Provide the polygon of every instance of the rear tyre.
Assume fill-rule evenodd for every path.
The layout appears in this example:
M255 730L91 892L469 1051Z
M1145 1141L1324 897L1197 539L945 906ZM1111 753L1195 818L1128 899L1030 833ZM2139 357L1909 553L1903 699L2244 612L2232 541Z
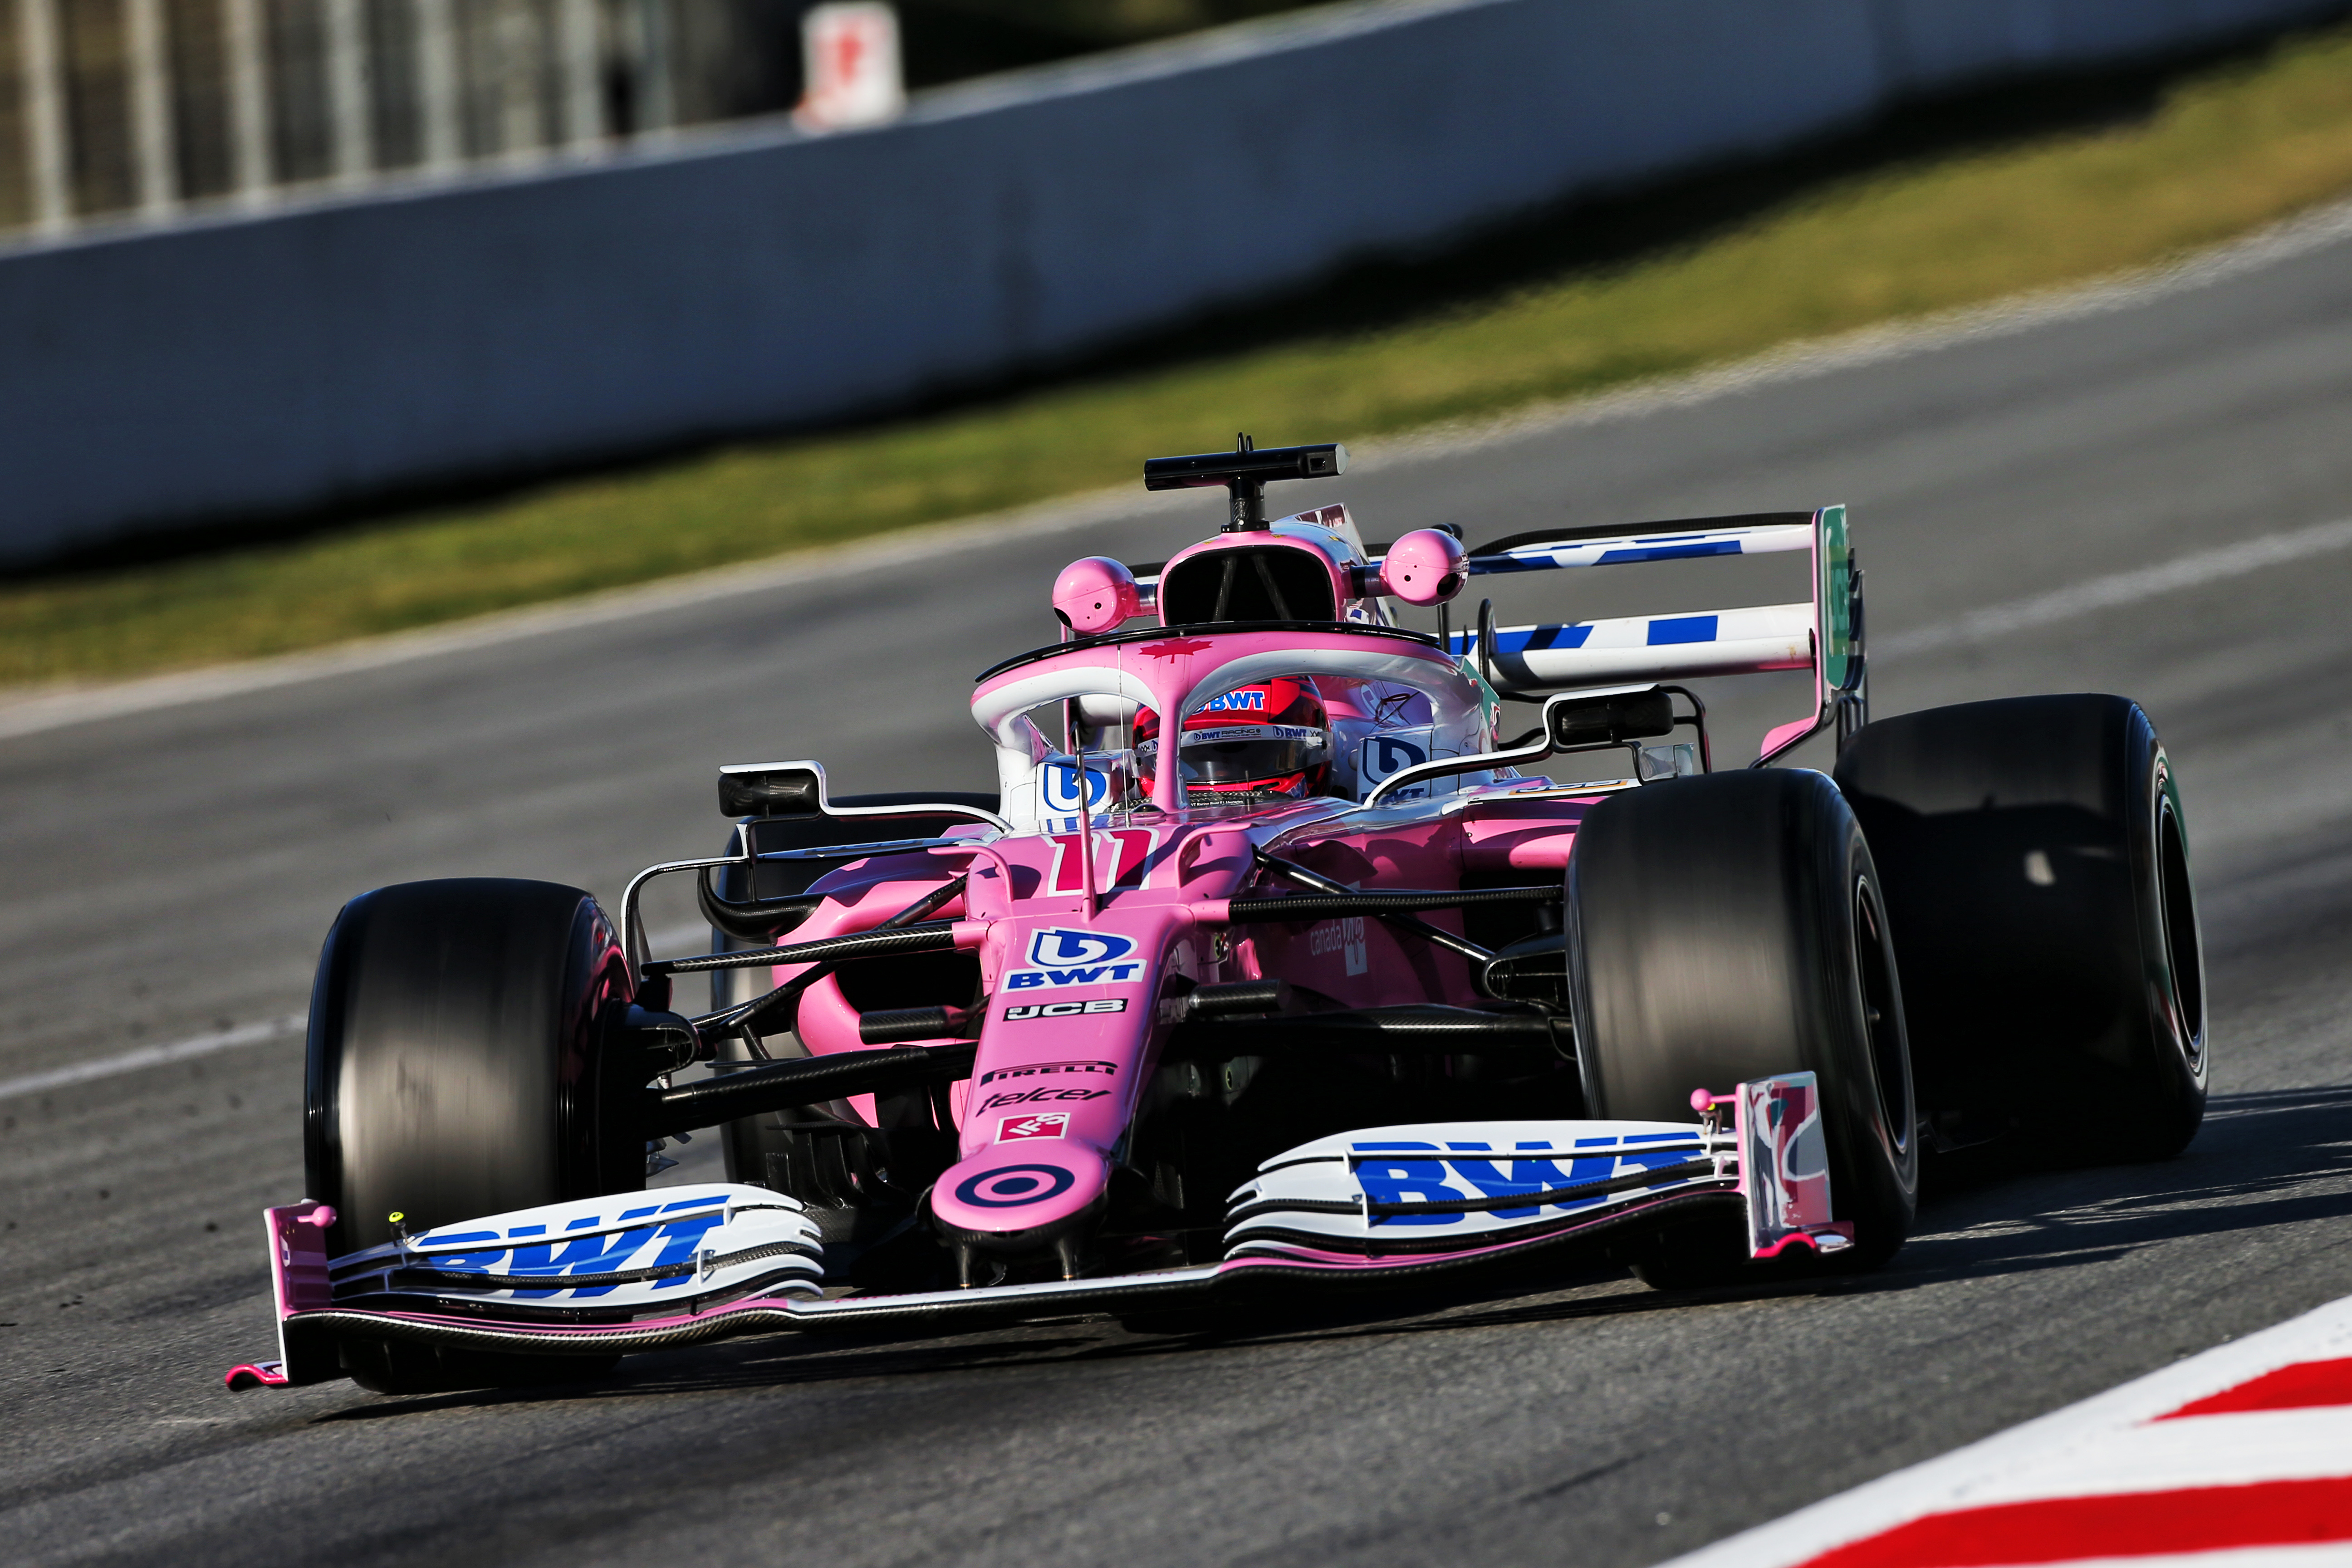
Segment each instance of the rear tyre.
M314 987L308 1045L305 1144L307 1193L336 1209L329 1252L336 1256L393 1240L394 1212L411 1232L499 1212L643 1187L645 1146L634 1097L646 1077L605 1043L609 1015L629 1000L630 973L611 924L590 894L553 884L505 879L450 879L385 887L347 904L328 936ZM615 1357L506 1356L372 1341L343 1346L344 1367L364 1385L388 1394L571 1379L608 1369Z
M1567 918L1579 1058L1590 1113L1601 1118L1690 1121L1693 1090L1729 1091L1736 1083L1797 1070L1819 1075L1835 1216L1855 1226L1856 1247L1838 1257L1848 1267L1879 1264L1899 1248L1913 1222L1918 1170L1903 1001L1883 897L1862 828L1829 778L1813 772L1772 770L1715 774L1649 785L1612 797L1585 818L1570 860ZM1717 1281L1746 1265L1745 1234L1732 1222L1697 1223L1635 1243L1628 1258L1643 1281L1662 1289Z
M1936 1142L1950 1148L2007 1133L2038 1159L2063 1162L2166 1159L2184 1148L2200 1123L2210 1071L2201 939L2179 794L2163 748L2144 711L2119 696L2064 695L1970 703L1898 716L1863 728L1835 770L1879 857L1911 1013L1921 1103Z

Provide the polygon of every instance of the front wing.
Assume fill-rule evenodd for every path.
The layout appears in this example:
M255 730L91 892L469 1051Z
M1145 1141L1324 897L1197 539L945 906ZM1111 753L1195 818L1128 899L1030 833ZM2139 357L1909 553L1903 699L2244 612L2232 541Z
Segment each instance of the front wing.
M324 1239L333 1211L313 1202L267 1210L280 1355L229 1372L230 1388L310 1384L341 1377L340 1340L395 1340L482 1352L603 1355L677 1348L741 1335L835 1327L970 1328L980 1322L1202 1307L1303 1287L1397 1284L1498 1266L1712 1209L1744 1209L1751 1257L1770 1258L1795 1247L1830 1253L1852 1244L1851 1226L1833 1221L1814 1075L1794 1074L1739 1085L1731 1096L1695 1095L1703 1120L1691 1123L1579 1121L1464 1123L1381 1128L1317 1141L1269 1160L1233 1200L1222 1263L1139 1274L891 1295L823 1295L818 1230L793 1199L761 1188L712 1184L585 1200L464 1222L331 1261Z

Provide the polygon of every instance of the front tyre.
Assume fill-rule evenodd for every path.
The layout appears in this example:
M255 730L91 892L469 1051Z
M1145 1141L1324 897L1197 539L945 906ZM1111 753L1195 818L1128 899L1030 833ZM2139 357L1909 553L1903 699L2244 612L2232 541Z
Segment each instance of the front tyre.
M590 894L545 882L480 879L400 884L368 893L346 905L327 938L314 987L308 1040L305 1142L306 1194L337 1210L329 1251L336 1256L393 1240L395 1212L411 1233L481 1215L643 1187L644 1143L634 1098L645 1078L605 1044L610 1014L629 1000L630 973L611 924ZM541 1381L604 1370L613 1358L497 1356L381 1342L347 1342L343 1365L364 1385L387 1393Z
M1584 818L1570 860L1567 914L1577 1047L1590 1113L1600 1118L1688 1121L1693 1090L1729 1091L1736 1083L1803 1070L1819 1076L1835 1217L1853 1224L1857 1247L1843 1259L1864 1267L1884 1261L1899 1247L1912 1225L1919 1173L1903 1003L1883 895L1862 829L1832 781L1816 772L1772 770L1721 773L1648 785L1611 797ZM1727 1225L1665 1232L1633 1253L1635 1271L1653 1286L1698 1284L1731 1276L1746 1259L1745 1237Z

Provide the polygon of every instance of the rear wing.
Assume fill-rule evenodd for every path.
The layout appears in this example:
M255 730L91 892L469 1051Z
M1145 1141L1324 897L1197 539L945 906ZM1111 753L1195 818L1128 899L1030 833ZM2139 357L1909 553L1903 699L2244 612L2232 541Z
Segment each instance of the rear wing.
M1804 551L1811 552L1811 597L1808 602L1559 624L1496 626L1490 600L1481 604L1475 628L1447 633L1447 651L1467 658L1499 695L1533 698L1587 688L1806 668L1814 671L1815 711L1769 731L1755 765L1761 765L1832 725L1840 746L1868 720L1860 573L1848 539L1845 507L1834 504L1811 512L1775 513L1641 525L1621 531L1520 535L1481 547L1468 558L1472 576Z

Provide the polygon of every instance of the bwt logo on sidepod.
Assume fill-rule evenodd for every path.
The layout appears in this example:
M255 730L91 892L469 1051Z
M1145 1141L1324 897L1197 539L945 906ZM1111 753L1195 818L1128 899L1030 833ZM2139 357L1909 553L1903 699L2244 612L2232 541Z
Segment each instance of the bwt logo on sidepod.
M1131 984L1139 979L1145 964L1129 957L1138 948L1134 940L1108 933L1049 928L1033 933L1026 954L1032 967L1010 972L1006 988L1026 990L1102 984Z

